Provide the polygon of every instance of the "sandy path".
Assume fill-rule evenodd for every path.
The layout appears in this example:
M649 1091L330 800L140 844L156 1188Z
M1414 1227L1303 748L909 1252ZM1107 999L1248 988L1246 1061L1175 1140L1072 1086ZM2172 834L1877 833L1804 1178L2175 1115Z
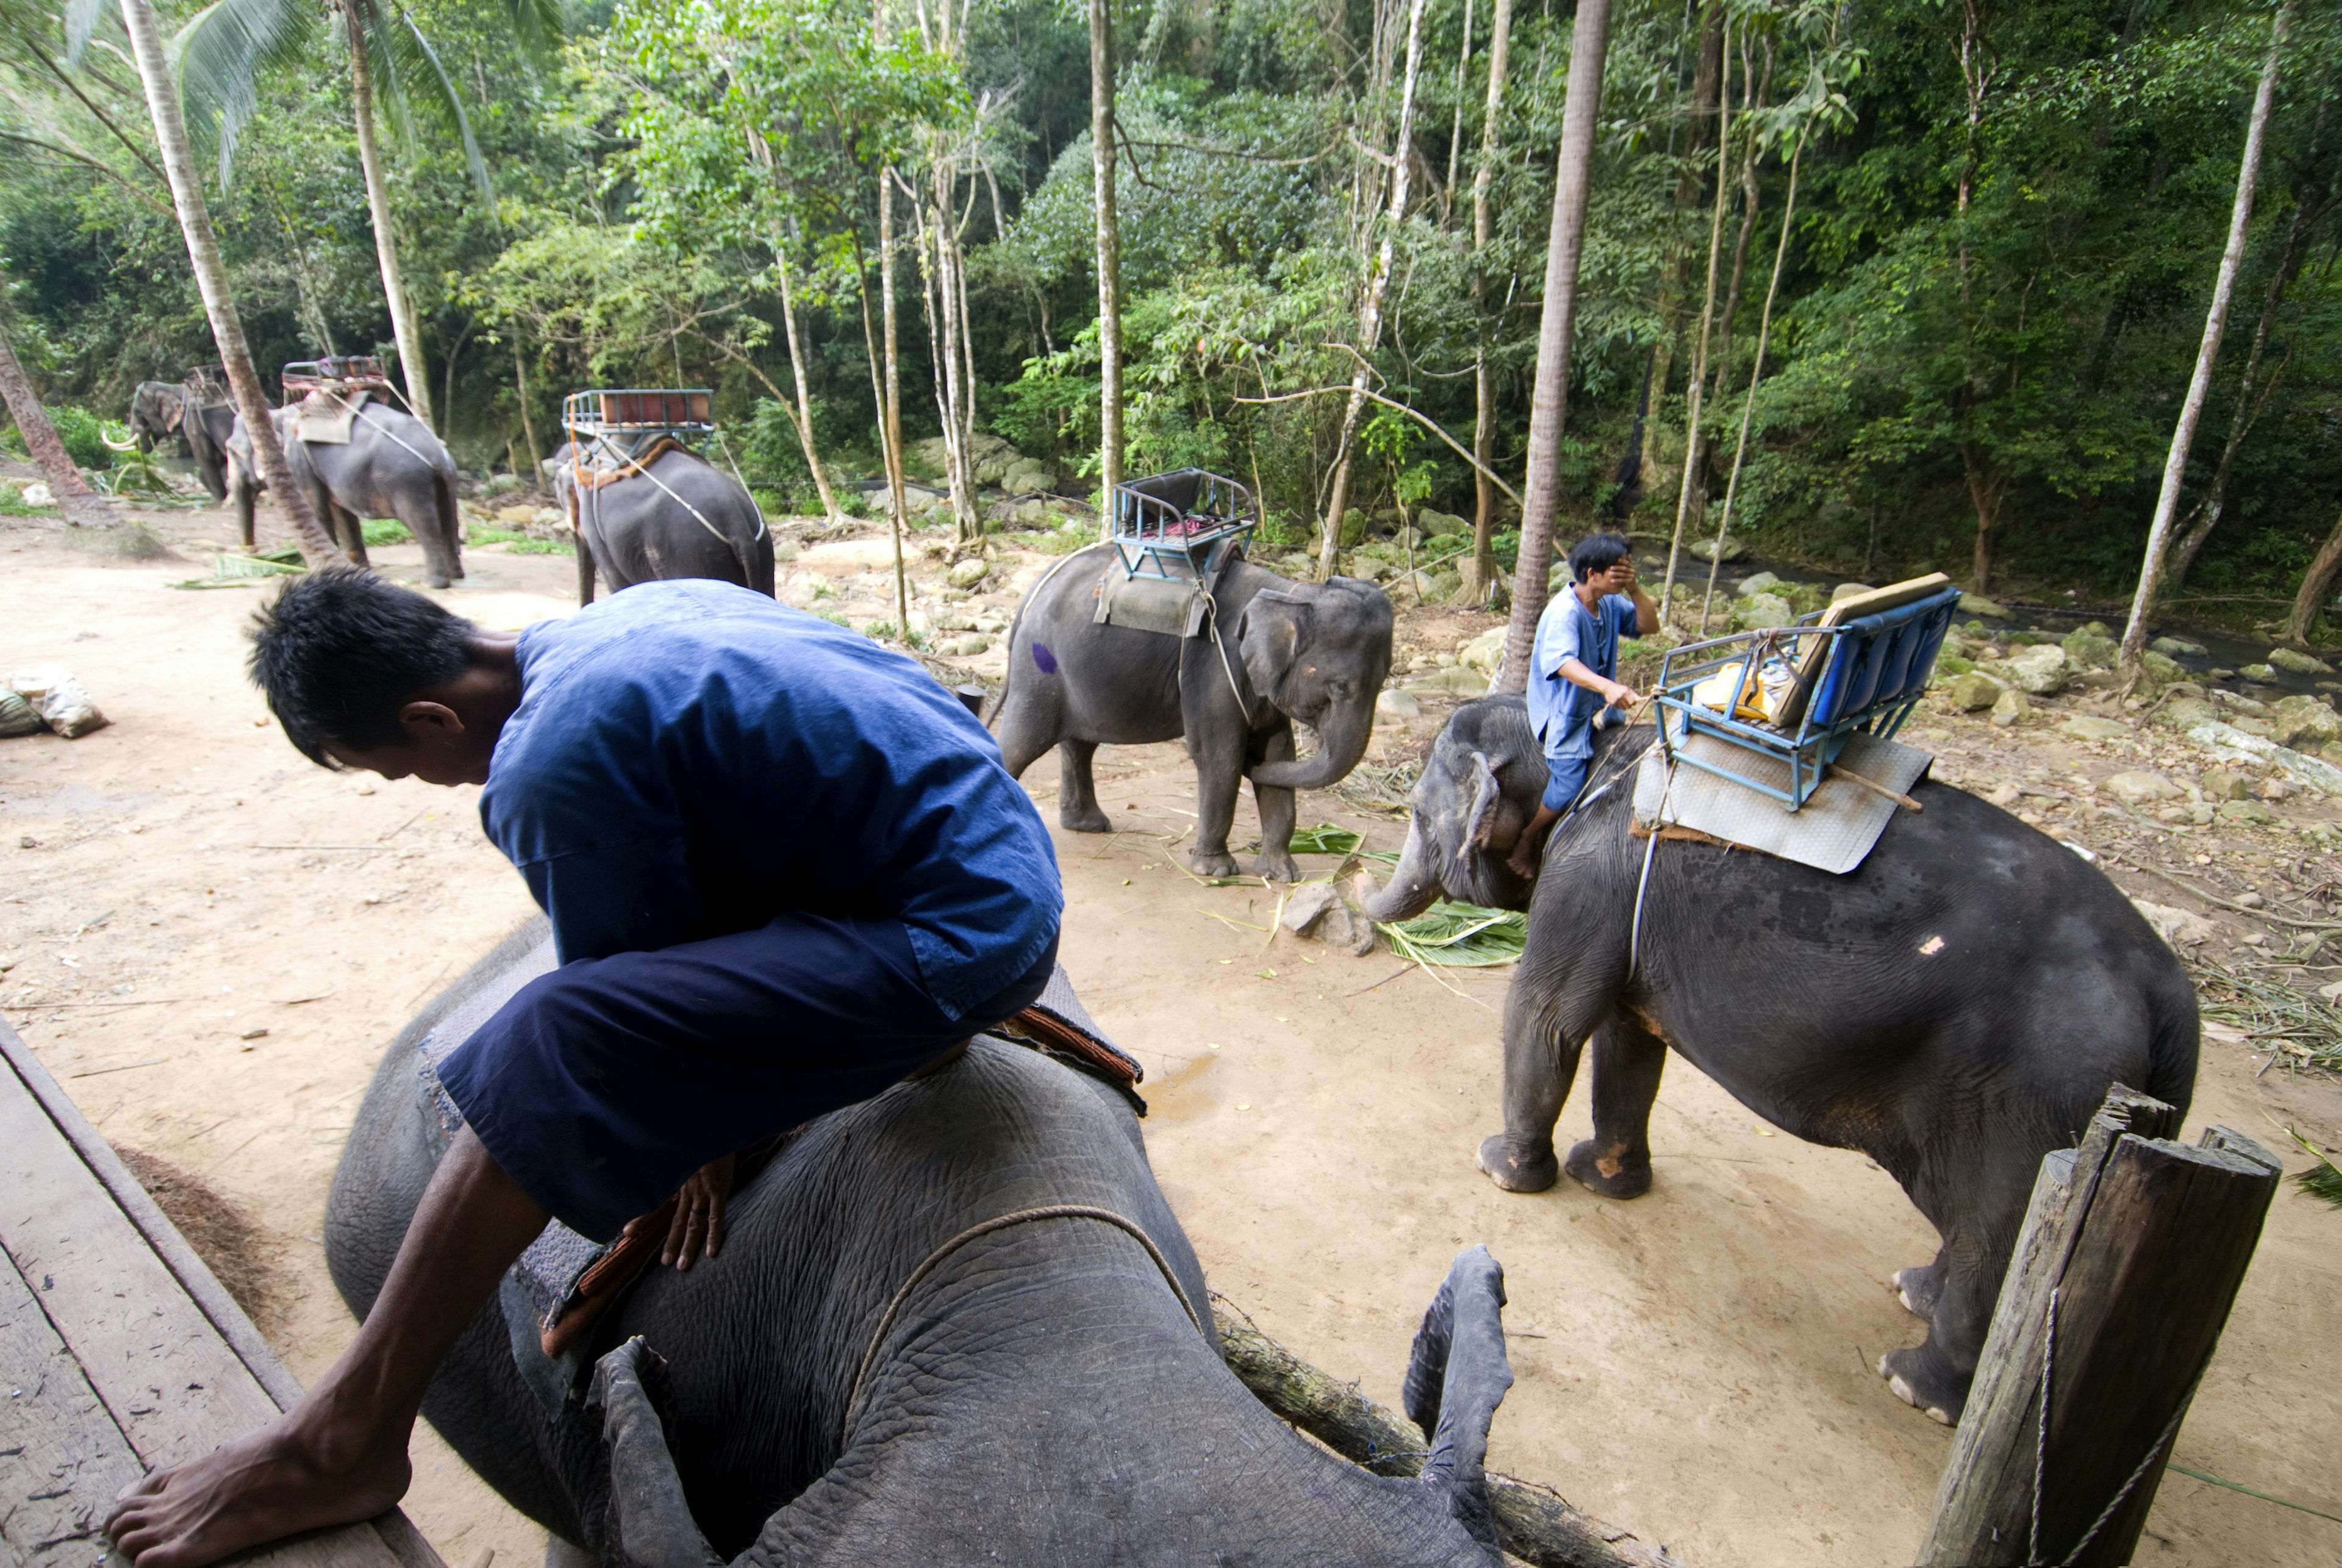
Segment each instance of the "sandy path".
M1918 1337L1883 1281L1933 1253L1933 1233L1865 1157L1777 1136L1680 1060L1671 1064L1654 1124L1658 1183L1646 1199L1614 1204L1570 1185L1533 1198L1502 1194L1472 1169L1471 1149L1496 1124L1502 972L1455 975L1450 991L1381 952L1357 960L1264 932L1275 898L1257 887L1204 888L1166 851L1192 808L1192 777L1176 744L1101 753L1102 795L1120 836L1058 835L1070 905L1063 954L1094 1013L1147 1064L1152 1159L1217 1289L1297 1351L1394 1403L1414 1324L1455 1251L1485 1241L1507 1268L1516 1386L1497 1419L1492 1460L1707 1568L1735 1564L1906 1562L1922 1526L1949 1434L1893 1400L1870 1368L1880 1351ZM316 1242L325 1194L353 1109L385 1040L414 1008L531 909L520 881L478 833L473 792L356 781L315 771L287 748L241 674L241 626L259 591L169 592L195 561L125 564L32 529L0 532L9 607L0 661L69 663L115 723L86 739L0 742L0 941L7 1014L107 1135L199 1179L249 1223L255 1316L298 1376L316 1376L350 1333ZM2342 1385L2342 1219L2287 1189L2280 1195L2237 1310L2178 1445L2179 1463L2342 1514L2342 1483L2330 1459ZM2142 1562L2329 1563L2342 1552L2342 1527L2175 1474L2165 1478ZM543 1539L424 1432L410 1511L452 1563L535 1562ZM2269 1142L2265 1113L2342 1143L2342 1095L2330 1082L2257 1081L2241 1048L2209 1045L2190 1127L2218 1120ZM575 582L568 560L475 551L451 604L499 625L565 612ZM1349 822L1395 848L1398 831L1313 795L1302 820ZM165 520L172 538L225 537L213 514ZM1026 778L1053 823L1055 765L1046 758ZM1560 1136L1586 1135L1582 1084Z

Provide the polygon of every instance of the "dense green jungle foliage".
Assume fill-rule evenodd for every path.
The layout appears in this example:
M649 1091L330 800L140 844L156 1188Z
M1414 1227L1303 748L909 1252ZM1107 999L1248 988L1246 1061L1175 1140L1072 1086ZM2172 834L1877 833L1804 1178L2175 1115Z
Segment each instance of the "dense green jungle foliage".
M1713 84L1723 66L1730 125L1696 527L1723 499L1796 155L1795 208L1733 524L1757 549L1875 577L1932 565L1967 574L1981 514L1997 523L1996 582L2037 595L2127 590L2205 318L2273 7L2254 0L1623 0L1615 14L1572 368L1562 529L1606 515L1660 536L1673 529L1719 166ZM483 200L459 140L421 123L389 127L390 197L441 422L468 469L526 467L555 444L560 394L591 384L714 384L730 448L759 487L810 498L792 404L801 367L825 463L851 481L880 474L873 374L880 170L895 169L905 422L912 443L937 430L936 296L918 225L946 204L961 245L976 421L1087 492L1097 472L1098 385L1087 16L1050 0L967 0L960 25L915 1L752 0L589 0L568 14L559 51L536 61L483 0L415 0L410 12L466 110L495 201ZM1392 0L1116 0L1128 471L1201 464L1261 485L1278 536L1300 543L1323 504L1341 420L1346 386L1404 85L1408 9ZM2232 317L2181 500L2182 526L2217 488L2219 525L2172 600L2182 614L2272 616L2342 506L2342 16L2324 0L2295 15ZM7 0L0 14L0 240L10 335L49 399L119 414L136 383L215 360L116 21L71 65L49 0ZM1573 15L1567 2L1518 0L1493 153L1483 135L1493 0L1428 0L1422 12L1411 186L1374 368L1378 389L1473 444L1476 350L1495 367L1495 469L1519 486ZM271 67L209 195L259 362L393 349L352 127L348 75L331 31L305 59ZM1403 504L1472 515L1471 470L1418 424L1372 406L1350 494L1365 526ZM1476 255L1472 185L1486 159L1492 233ZM782 264L798 311L803 365L793 367L781 305Z

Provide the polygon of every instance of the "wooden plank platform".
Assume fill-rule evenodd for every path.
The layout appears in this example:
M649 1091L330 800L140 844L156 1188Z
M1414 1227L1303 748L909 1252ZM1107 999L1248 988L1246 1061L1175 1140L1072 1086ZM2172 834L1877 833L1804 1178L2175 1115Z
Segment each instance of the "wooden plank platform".
M7 1266L0 1269L0 1560L43 1568L95 1568L109 1556L101 1527L115 1494L145 1472L194 1458L268 1420L299 1396L298 1386L205 1265L12 1029L0 1021L0 1239ZM443 1562L399 1511L362 1524L313 1533L234 1560L265 1568L445 1568Z

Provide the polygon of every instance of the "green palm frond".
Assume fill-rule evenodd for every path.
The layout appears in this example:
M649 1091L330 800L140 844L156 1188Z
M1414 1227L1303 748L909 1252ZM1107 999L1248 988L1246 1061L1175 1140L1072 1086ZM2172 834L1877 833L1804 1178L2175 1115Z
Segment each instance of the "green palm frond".
M375 65L377 99L386 112L404 149L413 153L419 145L418 120L428 121L434 128L460 141L475 184L484 201L494 200L484 161L455 84L418 26L404 9L385 1L365 5L369 54Z
M325 15L315 0L215 0L181 28L171 44L189 132L198 142L215 147L221 185L229 183L235 149L242 131L257 111L260 81L265 72L297 67L312 56Z

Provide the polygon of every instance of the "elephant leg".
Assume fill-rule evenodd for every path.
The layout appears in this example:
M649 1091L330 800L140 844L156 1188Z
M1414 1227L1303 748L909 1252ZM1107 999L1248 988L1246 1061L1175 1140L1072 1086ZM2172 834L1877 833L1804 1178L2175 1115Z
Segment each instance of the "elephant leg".
M1923 1320L1931 1320L1936 1304L1942 1293L1948 1256L1948 1248L1940 1248L1936 1259L1927 1265L1900 1269L1892 1276L1891 1283L1897 1292L1898 1298L1907 1310Z
M1922 1171L1906 1190L1944 1239L1937 1262L1916 1272L1909 1300L1916 1305L1928 1283L1935 1286L1933 1299L1926 1302L1929 1333L1921 1345L1888 1352L1877 1364L1896 1395L1946 1424L1956 1424L1961 1416L2031 1190L2030 1171L2019 1180L1995 1180L1987 1174L1995 1154L1967 1140L1951 1139L1947 1146L1960 1150L1957 1168Z
M255 548L255 493L250 485L238 485L234 495L237 510L242 548L248 553Z
M580 607L590 605L594 600L596 589L596 566L593 553L583 533L572 533L575 556Z
M1093 774L1093 764L1096 743L1066 738L1057 743L1060 758L1060 823L1068 831L1099 834L1112 832L1110 821L1097 802Z
M1573 1178L1599 1195L1623 1200L1643 1194L1651 1184L1648 1121L1666 1063L1666 1044L1640 1019L1622 1010L1614 1013L1594 1034L1591 1081L1595 1136L1572 1147L1564 1166Z
M1214 742L1199 734L1197 727L1191 724L1186 730L1197 775L1197 817L1194 847L1186 858L1190 869L1203 876L1230 876L1236 874L1236 864L1226 846L1243 772L1244 750L1240 740Z
M340 533L345 550L355 565L363 568L370 568L364 534L364 519L321 491L316 498L322 501L329 526Z
M1484 1140L1477 1154L1479 1167L1504 1190L1525 1193L1543 1191L1554 1184L1560 1172L1551 1133L1570 1091L1586 1037L1610 1015L1613 1002L1609 987L1593 984L1583 973L1551 976L1526 964L1507 993L1505 1024L1504 1086L1505 1132Z
M1300 880L1299 871L1288 850L1296 823L1296 792L1289 787L1260 784L1256 780L1251 784L1261 827L1260 849L1255 864L1255 874L1271 881L1291 884ZM1290 761L1296 754L1290 724L1282 724L1255 745L1251 761L1256 764Z

